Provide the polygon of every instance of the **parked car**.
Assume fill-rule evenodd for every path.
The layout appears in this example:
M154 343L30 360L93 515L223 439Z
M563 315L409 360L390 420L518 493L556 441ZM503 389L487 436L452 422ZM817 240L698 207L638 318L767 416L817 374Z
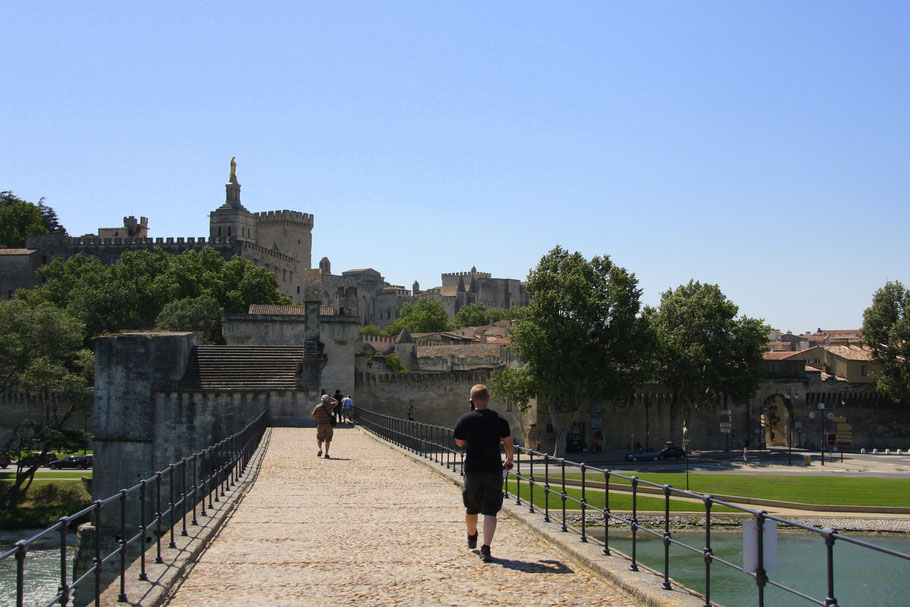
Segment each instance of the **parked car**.
M87 469L92 467L93 463L93 455L86 455L84 456L71 456L67 457L62 460L58 460L50 463L49 466L52 469Z
M4 469L8 467L10 465L11 461L9 457L6 454L0 453L0 468Z
M632 462L645 461L657 461L660 459L660 455L657 450L649 448L642 448L625 455L625 459Z
M674 446L670 446L663 449L658 454L661 459L674 459L679 460L687 455L685 450L679 447Z
M41 466L45 466L52 462L56 461L58 458L56 453L47 453L43 455L40 453L34 453L24 456L20 461L26 466L31 466L37 463Z

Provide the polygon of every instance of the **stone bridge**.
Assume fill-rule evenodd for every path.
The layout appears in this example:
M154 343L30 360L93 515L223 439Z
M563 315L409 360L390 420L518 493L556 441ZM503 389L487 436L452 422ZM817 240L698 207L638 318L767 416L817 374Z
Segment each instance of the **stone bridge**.
M391 445L356 427L337 427L329 460L316 455L315 428L272 428L266 433L247 479L223 503L212 522L204 523L165 557L164 565L149 565L150 584L131 578L126 593L131 604L180 606L271 605L571 605L625 607L640 605L698 605L704 603L683 589L661 590L659 577L648 571L632 572L621 556L604 557L599 546L580 543L578 534L560 533L558 524L542 522L542 518L507 500L493 544L493 562L483 563L477 550L467 549L458 476ZM106 593L102 604L116 604L116 582ZM588 554L569 547L569 543L589 550Z

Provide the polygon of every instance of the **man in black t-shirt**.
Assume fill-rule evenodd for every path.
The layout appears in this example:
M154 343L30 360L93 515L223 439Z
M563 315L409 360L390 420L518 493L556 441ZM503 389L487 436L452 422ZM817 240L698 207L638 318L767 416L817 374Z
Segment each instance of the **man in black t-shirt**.
M484 514L483 528L484 542L481 548L481 559L485 562L492 560L490 549L497 523L496 516L502 505L503 470L511 469L514 451L508 422L497 412L487 409L489 394L486 386L478 384L472 387L470 398L473 410L460 417L454 428L454 439L457 446L465 447L463 500L466 510L466 522L469 548L476 548L478 533L478 514ZM506 460L502 462L500 456L500 439L505 446Z

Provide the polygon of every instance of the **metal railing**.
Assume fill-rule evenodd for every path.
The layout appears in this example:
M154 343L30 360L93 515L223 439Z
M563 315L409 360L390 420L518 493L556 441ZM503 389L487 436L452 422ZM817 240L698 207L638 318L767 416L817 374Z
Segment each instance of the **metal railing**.
M152 534L156 543L155 563L163 563L161 544L167 534L168 547L176 549L175 528L179 526L181 536L187 536L187 518L191 525L198 525L197 510L202 517L238 482L258 445L267 425L267 411L242 430L209 447L173 463L150 477L105 499L100 499L74 514L60 518L58 522L30 538L18 541L11 549L0 555L0 562L9 558L16 558L16 607L23 607L25 598L24 582L28 553L33 544L44 538L58 535L60 550L60 582L57 595L44 605L68 605L74 591L83 583L93 583L92 591L96 605L100 605L100 597L103 591L102 576L116 558L119 571L119 601L128 602L126 591L127 552L134 543L138 546L140 569L138 579L147 581L146 560L146 543ZM71 564L67 558L67 537L72 523L90 515L94 529L92 566L76 579L70 579L68 569ZM112 527L100 524L105 514L111 514L104 508L115 509L120 523ZM102 555L103 534L108 534L117 547ZM130 496L137 498L130 514L128 506Z
M580 512L580 542L587 542L591 539L586 530L587 522L602 522L604 529L603 554L610 555L610 522L627 525L631 532L631 571L639 571L637 550L640 534L660 539L664 545L663 568L663 588L670 590L670 545L701 555L704 561L704 607L711 607L712 565L716 563L752 577L757 589L757 606L765 607L765 586L771 586L823 607L836 607L834 553L835 543L842 542L908 561L910 555L839 533L835 529L815 527L702 494L572 461L516 445L514 467L504 485L504 495L509 498L509 485L513 485L516 505L526 504L532 514L542 509L535 504L535 489L542 492L544 522L550 522L550 495L555 496L561 505L561 532L567 532L567 504L575 504ZM765 568L764 527L768 521L814 534L822 538L825 544L826 597L816 598L770 578ZM464 453L454 445L452 429L357 409L355 421L371 432L463 475ZM711 547L712 509L717 504L754 518L757 529L757 565L753 572L714 554ZM704 510L704 545L690 545L673 536L670 524L670 504L673 496L701 502ZM662 531L655 530L641 524L638 505L640 494L655 498L655 492L664 499ZM632 508L628 515L612 511L610 504L611 493L631 494ZM591 504L589 499L593 491L602 491L604 500L603 508ZM611 479L628 481L631 490L610 489ZM603 475L603 487L590 485L588 474ZM580 481L567 480L566 468L580 470ZM523 481L528 495L527 501L521 498ZM542 467L542 475L535 475L535 464Z

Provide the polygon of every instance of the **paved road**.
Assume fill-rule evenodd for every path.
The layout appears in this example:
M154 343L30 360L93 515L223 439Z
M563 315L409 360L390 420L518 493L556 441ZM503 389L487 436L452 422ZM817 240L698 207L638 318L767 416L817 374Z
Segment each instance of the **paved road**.
M522 528L504 518L500 523L492 551L496 560L486 565L466 546L459 488L354 428L337 428L330 461L315 456L315 428L274 428L258 479L183 583L172 592L168 605L204 606L209 605L467 605L593 605L630 607L636 604L576 566L559 553L530 537Z

